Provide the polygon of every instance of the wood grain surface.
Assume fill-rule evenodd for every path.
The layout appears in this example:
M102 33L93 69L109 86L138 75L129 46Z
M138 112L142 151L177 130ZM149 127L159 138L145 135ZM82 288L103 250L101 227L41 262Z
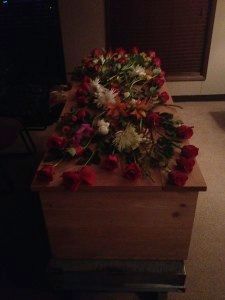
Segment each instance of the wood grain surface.
M42 192L41 197L43 209L52 251L54 258L61 259L150 259L183 260L187 258L198 192L147 192L139 191L133 192L107 191L96 193L91 189L88 191L79 191L76 193L62 191Z

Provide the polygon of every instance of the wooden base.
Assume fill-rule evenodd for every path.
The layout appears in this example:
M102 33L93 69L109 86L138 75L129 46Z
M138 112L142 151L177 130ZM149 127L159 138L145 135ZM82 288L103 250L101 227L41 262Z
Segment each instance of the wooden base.
M183 261L98 261L79 261L57 260L52 260L47 272L49 281L53 289L57 291L74 291L82 293L94 293L99 292L110 293L114 292L121 293L134 293L143 296L135 299L152 299L150 295L165 296L169 292L184 292L185 290L184 286L186 277ZM148 295L149 298L145 298L143 295ZM158 297L153 299L159 299Z
M136 259L161 260L183 260L187 259L198 193L196 192L132 192L109 192L103 191L99 193L95 192L90 190L73 193L64 191L41 192L41 197L44 214L53 257L59 259L69 259L73 260L86 259L128 259L132 260Z

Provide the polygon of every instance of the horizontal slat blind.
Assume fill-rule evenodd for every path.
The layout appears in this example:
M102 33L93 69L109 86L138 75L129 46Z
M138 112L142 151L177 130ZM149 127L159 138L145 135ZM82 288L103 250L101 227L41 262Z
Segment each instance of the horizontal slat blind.
M139 47L143 50L147 50L151 49L156 51L162 60L165 71L170 75L182 73L193 73L202 74L207 37L208 23L211 9L212 1L208 0L142 0L106 0L107 26L107 46L110 48L124 47L128 49L135 45Z

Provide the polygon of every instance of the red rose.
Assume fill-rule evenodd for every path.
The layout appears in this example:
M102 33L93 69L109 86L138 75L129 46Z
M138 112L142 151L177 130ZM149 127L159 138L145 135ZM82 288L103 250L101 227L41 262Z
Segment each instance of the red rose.
M84 108L84 109L79 110L76 115L79 120L84 120L85 117L89 115L89 114L88 110Z
M79 87L76 92L75 95L75 99L76 101L79 106L84 106L88 103L87 92L81 87Z
M63 182L63 186L64 184L65 188L71 191L77 191L81 183L81 180L80 173L76 171L67 171L62 174Z
M121 48L117 48L115 51L117 54L122 56L126 54L126 50L125 49L120 47Z
M77 146L76 148L75 146L75 151L77 156L82 156L84 152L84 148L81 146Z
M88 91L89 93L90 87L90 82L91 82L89 77L88 76L84 76L83 81L80 86L80 87L83 91L87 93Z
M193 145L185 145L187 146L183 146L181 150L181 154L183 157L190 158L195 158L198 154L199 148L198 148Z
M147 118L146 119L148 124L150 128L158 126L160 124L161 118L158 112L150 112L147 116Z
M159 94L159 97L162 103L166 103L169 99L170 98L168 93L167 92L163 92Z
M114 169L118 168L118 159L116 155L109 155L104 161L102 166L103 168L108 170L111 171L116 170Z
M95 172L92 168L91 166L84 166L80 171L80 177L82 181L83 182L89 185L94 185L96 180L96 176Z
M140 52L138 47L134 47L131 49L131 53L134 54L139 54L139 52Z
M176 130L178 138L183 139L188 139L192 137L193 133L192 127L190 127L186 125L182 125L178 127L177 126Z
M185 173L189 173L193 170L193 166L195 165L195 160L192 158L186 158L181 156L181 157L176 160L177 164L177 168L180 170L187 172Z
M53 180L54 170L54 166L52 165L43 165L45 166L41 166L43 167L37 171L37 179L44 182L49 182Z
M56 135L53 135L48 139L47 144L48 148L53 149L51 148L62 149L64 148L66 144L66 140L65 137L59 136L55 134Z
M73 115L72 115L71 119L73 123L76 123L78 119L77 116Z
M124 176L126 179L134 181L135 180L141 177L141 170L139 166L135 163L129 163L131 164L127 164L124 169Z
M154 80L155 85L159 87L162 87L165 82L165 81L164 77L156 77Z
M70 132L71 131L71 127L67 125L65 125L64 127L63 125L62 131L65 135L66 134Z
M179 170L175 170L171 171L168 175L169 183L173 184L174 185L180 186L184 186L187 180L188 180L188 176L185 172L177 171Z
M103 50L99 48L96 48L91 51L91 55L94 57L98 57L97 58L105 53L104 52Z
M122 57L118 59L117 62L121 64L126 63L127 59L126 57Z
M149 50L148 55L151 59L153 59L157 56L156 55L155 51L150 51Z
M156 67L160 67L161 65L161 60L157 57L156 56L153 60L153 63Z

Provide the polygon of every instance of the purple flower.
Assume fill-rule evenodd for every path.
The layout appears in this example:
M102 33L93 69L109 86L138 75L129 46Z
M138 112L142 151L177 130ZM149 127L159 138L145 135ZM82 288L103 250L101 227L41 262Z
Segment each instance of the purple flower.
M93 134L94 130L90 125L90 124L83 123L80 128L79 128L75 134L73 139L75 143L79 145L81 140L85 137L89 137Z

